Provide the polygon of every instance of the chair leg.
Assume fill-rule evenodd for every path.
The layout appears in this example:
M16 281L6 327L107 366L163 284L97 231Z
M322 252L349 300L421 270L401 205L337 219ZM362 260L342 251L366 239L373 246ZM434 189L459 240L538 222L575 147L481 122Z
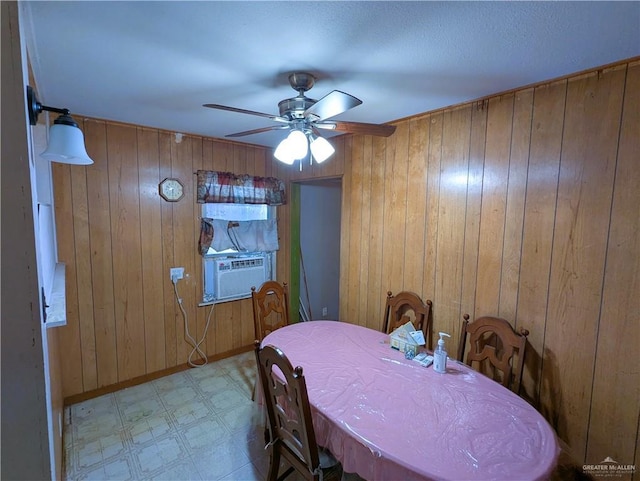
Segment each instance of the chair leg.
M258 394L258 389L261 389L260 381L259 380L259 376L258 372L256 372L256 376L254 380L254 383L252 395L252 401L256 401Z
M270 464L269 469L267 476L267 481L278 481L278 474L280 463L280 452L272 446L269 449Z

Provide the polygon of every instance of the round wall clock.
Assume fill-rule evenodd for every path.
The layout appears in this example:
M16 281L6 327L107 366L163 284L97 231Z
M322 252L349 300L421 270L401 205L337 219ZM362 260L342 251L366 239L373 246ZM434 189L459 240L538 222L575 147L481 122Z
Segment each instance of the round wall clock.
M159 185L159 192L162 198L170 202L175 202L180 200L184 195L184 189L182 183L178 179L174 178L165 178Z

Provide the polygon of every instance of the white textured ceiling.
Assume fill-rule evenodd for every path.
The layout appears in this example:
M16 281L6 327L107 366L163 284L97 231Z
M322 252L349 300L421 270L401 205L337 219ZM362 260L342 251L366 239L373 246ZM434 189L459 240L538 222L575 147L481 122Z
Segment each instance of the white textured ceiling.
M288 1L160 2L140 1L98 2L30 1L21 3L21 21L41 103L68 108L75 114L212 137L272 125L269 119L201 107L205 103L216 103L277 115L279 101L296 95L287 82L288 73L306 70L319 78L307 96L318 99L336 88L362 99L364 103L336 118L349 121L383 123L640 55L640 2L506 2ZM237 140L272 147L285 135L279 131L242 137Z

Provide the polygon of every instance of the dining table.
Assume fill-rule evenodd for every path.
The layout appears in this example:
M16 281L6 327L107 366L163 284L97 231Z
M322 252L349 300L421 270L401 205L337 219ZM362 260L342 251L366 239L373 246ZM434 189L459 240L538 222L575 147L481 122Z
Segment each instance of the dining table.
M305 377L317 444L326 448L340 461L345 472L354 473L369 481L449 480L454 481L474 480L529 481L549 479L560 451L555 433L543 416L525 400L488 377L453 359L449 359L445 373L434 372L433 365L425 367L390 347L388 334L347 322L323 320L294 323L276 330L263 339L262 346L271 345L281 349L294 367L301 366Z

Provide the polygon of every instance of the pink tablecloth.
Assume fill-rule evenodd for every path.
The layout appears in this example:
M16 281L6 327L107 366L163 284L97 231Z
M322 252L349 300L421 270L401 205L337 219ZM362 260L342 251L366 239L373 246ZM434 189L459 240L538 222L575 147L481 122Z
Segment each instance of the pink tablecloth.
M360 326L334 321L313 321L290 325L269 334L262 343L280 347L294 366L303 366L319 444L328 448L342 462L345 472L356 472L369 481L448 480L492 480L509 481L546 479L553 468L559 451L554 432L543 417L524 400L490 379L453 360L448 363L446 374L440 374L404 358L403 354L389 347L387 335Z

